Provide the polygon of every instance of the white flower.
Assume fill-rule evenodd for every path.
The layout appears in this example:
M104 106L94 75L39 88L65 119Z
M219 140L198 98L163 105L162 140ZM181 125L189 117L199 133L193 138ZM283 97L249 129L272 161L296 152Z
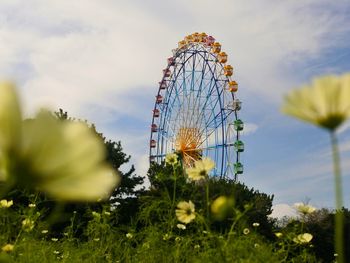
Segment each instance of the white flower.
M202 158L204 159L195 161L194 166L194 167L187 168L186 171L189 178L190 179L194 181L198 181L206 178L211 170L215 167L215 162L209 158Z
M134 236L130 233L127 233L126 236L128 239L132 239L133 237Z
M259 227L260 225L260 223L256 222L255 222L251 225L254 227Z
M36 206L36 204L31 203L27 206L30 208L35 208Z
M180 230L185 230L186 228L187 227L183 224L177 224L177 228L182 229Z

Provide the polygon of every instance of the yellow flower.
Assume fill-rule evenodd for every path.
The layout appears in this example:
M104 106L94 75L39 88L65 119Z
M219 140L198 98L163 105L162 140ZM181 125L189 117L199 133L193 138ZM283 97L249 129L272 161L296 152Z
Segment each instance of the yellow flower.
M182 201L178 203L176 211L176 215L178 220L183 223L187 224L194 220L196 216L195 213L195 207L191 200L188 202Z
M13 205L13 201L12 200L8 201L5 199L4 199L0 201L0 208L8 208L12 206Z
M173 153L169 153L171 154L167 154L165 158L165 162L170 165L176 165L178 162L178 158L177 154Z
M112 167L105 162L105 148L102 141L86 124L69 121L59 121L47 112L43 112L34 119L23 122L17 97L14 86L10 84L0 84L0 180L5 180L9 178L13 181L37 188L60 200L71 201L95 201L100 198L108 198L110 193L114 190L119 179Z
M11 244L7 244L5 245L1 248L3 252L9 252L13 251L14 247L15 246Z
M256 222L255 222L251 225L254 227L259 227L260 225L260 223Z
M304 215L314 213L312 212L316 211L316 208L310 205L309 205L302 203L295 203L294 206L298 212Z
M313 236L309 233L302 233L304 234L299 234L297 237L293 238L293 240L295 243L302 244L308 243L312 240Z
M127 233L126 236L128 239L132 239L133 237L134 236L130 233Z
M276 232L278 233L275 233L275 236L278 238L280 238L284 235L280 232Z
M22 227L24 231L29 232L34 228L34 224L35 224L33 220L29 219L24 219L22 222Z
M216 219L219 220L223 220L231 211L233 209L234 203L233 199L225 196L219 196L219 197L215 199L211 205L211 211Z
M187 168L186 170L187 174L190 179L194 181L198 181L206 178L211 170L215 167L215 162L209 158L202 158L204 159L195 161L194 166L195 167Z
M285 97L285 102L282 111L286 114L332 131L341 125L346 119L350 117L350 74L345 74L341 76L325 76L314 79L312 84L309 86L304 86L299 89L293 91Z
M36 204L31 203L27 206L30 208L35 208L36 206Z

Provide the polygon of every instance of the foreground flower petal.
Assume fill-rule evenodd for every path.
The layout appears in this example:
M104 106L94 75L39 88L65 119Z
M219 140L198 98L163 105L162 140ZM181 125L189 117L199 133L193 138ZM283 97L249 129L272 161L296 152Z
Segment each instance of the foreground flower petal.
M10 83L0 83L0 152L3 151L3 152L15 150L20 143L21 123L21 114L18 97L17 96L14 85Z
M6 83L0 83L0 181L4 181L8 179L10 166L12 166L11 161L11 157L10 155L17 151L20 144L21 124L21 113L18 98L13 84L4 82Z
M283 113L313 124L330 130L334 130L340 126L344 121L350 117L350 74L345 74L341 76L326 76L314 79L313 83L309 86L304 86L299 89L293 91L285 97L285 102L282 108Z
M59 121L46 114L44 114L31 121L26 122L24 127L22 159L29 161L30 167L30 180L34 182L39 189L46 192L52 196L61 200L94 201L100 198L108 198L111 191L114 190L119 180L119 178L111 167L104 162L105 158L105 150L101 139L90 129L85 124L66 121Z

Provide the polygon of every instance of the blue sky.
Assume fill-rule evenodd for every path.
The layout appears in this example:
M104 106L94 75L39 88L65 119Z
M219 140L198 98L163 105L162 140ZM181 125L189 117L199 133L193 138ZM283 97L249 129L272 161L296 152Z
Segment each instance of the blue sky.
M248 185L266 193L275 195L274 203L281 209L281 213L286 212L293 203L308 200L317 207L332 207L334 203L333 184L329 137L325 131L282 115L280 111L283 95L293 88L309 82L316 75L350 73L350 16L350 3L346 1L307 0L303 1L222 0L216 1L109 1L87 0L82 5L80 1L0 0L0 78L16 80L27 115L32 115L39 107L62 108L74 116L92 121L111 140L121 140L126 153L130 154L139 174L144 174L147 169L148 142L152 108L162 70L171 51L185 35L195 32L205 32L214 36L221 44L235 70L235 78L240 84L238 96L243 103L241 116L248 128L242 138L246 144L246 150L242 156L246 171L239 179ZM343 173L344 198L346 206L350 208L350 125L348 121L339 132Z

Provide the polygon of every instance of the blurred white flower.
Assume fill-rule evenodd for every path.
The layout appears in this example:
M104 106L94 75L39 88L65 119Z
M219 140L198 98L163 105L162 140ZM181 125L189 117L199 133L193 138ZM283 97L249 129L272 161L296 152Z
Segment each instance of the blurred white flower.
M304 86L298 89L292 91L285 97L285 101L282 110L285 114L295 117L299 119L332 131L334 130L350 117L350 74L345 74L341 76L324 76L317 78L315 78L310 86Z
M316 208L310 205L302 203L296 203L293 205L296 210L300 213L304 215L314 213L312 212L316 211Z
M180 230L185 230L186 228L187 227L183 224L177 224L177 228L182 229Z

